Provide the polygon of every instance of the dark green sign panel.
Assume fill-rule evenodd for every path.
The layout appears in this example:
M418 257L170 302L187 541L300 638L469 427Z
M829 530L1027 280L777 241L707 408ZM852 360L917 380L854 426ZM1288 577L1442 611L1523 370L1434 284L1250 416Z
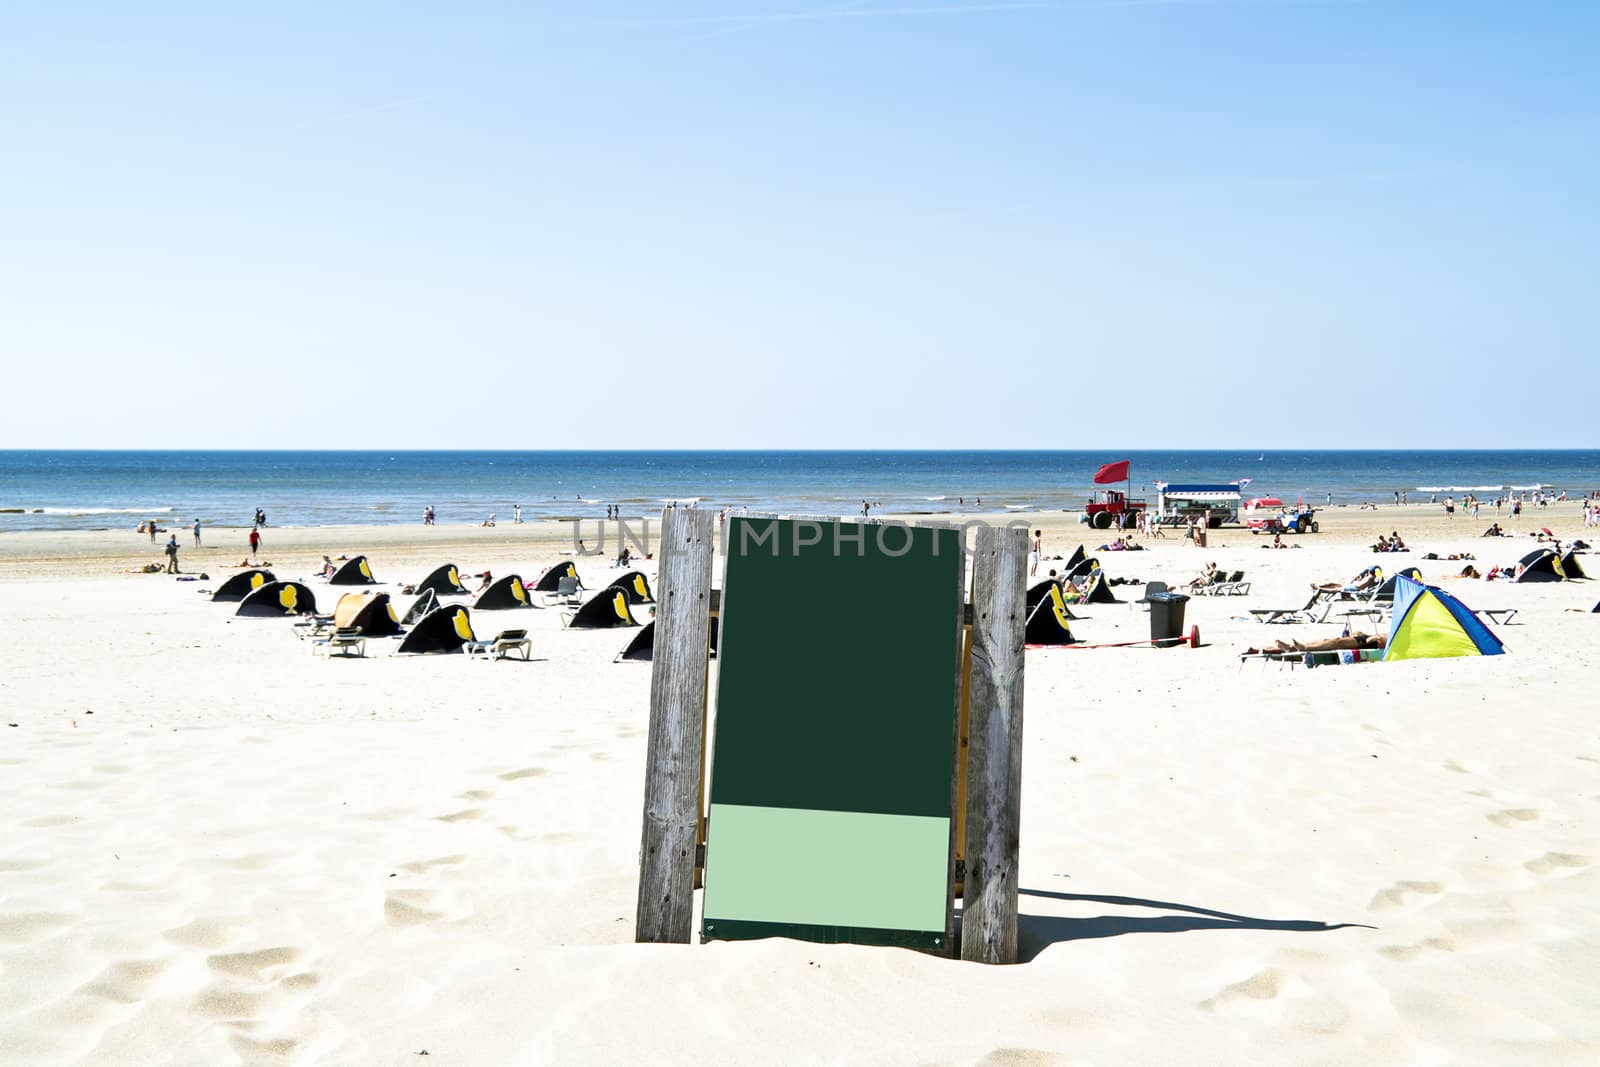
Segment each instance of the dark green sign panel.
M791 937L821 941L942 947L949 909L950 821L960 634L962 553L956 530L735 517L727 525L703 916L705 938Z

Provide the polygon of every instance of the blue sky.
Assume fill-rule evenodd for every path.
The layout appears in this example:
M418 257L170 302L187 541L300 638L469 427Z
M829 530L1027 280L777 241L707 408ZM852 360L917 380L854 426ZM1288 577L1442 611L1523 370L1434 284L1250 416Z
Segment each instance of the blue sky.
M0 12L0 330L9 386L0 447L1105 447L1593 447L1600 166L1600 3L1478 0L1106 0L1077 3L700 3L397 5L48 5Z

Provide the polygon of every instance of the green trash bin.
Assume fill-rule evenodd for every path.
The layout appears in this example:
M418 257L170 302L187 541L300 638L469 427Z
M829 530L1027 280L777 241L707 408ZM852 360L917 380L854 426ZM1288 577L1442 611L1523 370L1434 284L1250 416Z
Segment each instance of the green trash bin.
M1167 591L1149 596L1151 628L1150 635L1153 643L1170 646L1186 640L1183 636L1185 611L1185 605L1189 598L1186 594Z

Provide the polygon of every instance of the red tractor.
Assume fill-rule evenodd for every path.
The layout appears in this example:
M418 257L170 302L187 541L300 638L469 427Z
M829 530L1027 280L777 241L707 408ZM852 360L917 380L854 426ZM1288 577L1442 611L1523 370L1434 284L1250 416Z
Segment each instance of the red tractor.
M1130 527L1136 524L1138 514L1146 509L1146 502L1142 499L1130 499L1122 491L1110 490L1100 490L1098 500L1089 500L1084 509L1085 521L1095 528L1103 530L1115 527Z

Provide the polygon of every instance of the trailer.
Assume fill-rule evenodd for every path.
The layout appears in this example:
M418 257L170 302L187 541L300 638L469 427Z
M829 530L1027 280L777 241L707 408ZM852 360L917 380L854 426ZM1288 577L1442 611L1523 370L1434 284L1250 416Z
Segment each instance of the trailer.
M1210 528L1217 528L1225 524L1238 524L1241 499L1240 486L1236 483L1158 484L1156 512L1158 520L1169 525L1183 525L1197 518L1205 521Z

